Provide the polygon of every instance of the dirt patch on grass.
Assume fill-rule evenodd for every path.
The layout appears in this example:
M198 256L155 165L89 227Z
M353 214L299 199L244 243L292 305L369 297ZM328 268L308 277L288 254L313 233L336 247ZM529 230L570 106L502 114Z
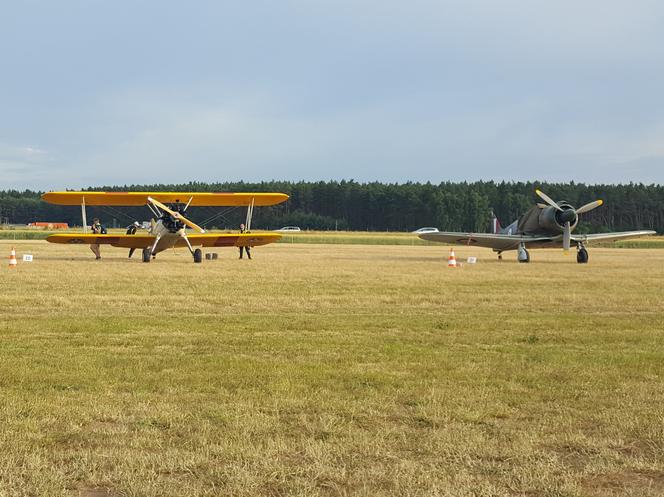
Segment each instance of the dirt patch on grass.
M86 487L79 488L79 497L119 497L120 494L115 492L113 489L106 487Z
M660 495L664 494L664 472L647 470L634 471L628 470L629 471L599 474L589 476L583 480L582 486L589 495L605 496L622 495Z

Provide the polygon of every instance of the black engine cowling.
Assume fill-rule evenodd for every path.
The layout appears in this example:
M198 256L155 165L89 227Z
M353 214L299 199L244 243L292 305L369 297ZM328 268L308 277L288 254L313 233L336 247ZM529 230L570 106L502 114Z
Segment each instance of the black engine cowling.
M572 206L564 202L560 202L557 204L561 207L562 211L557 210L553 207L549 206L542 208L538 219L540 227L549 231L557 231L561 233L564 231L565 224L569 222L572 229L578 224L578 215Z

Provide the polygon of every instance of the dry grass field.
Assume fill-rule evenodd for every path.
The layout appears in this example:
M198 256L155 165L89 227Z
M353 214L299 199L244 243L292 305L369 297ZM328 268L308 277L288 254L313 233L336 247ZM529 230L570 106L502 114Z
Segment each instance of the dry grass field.
M185 250L160 254L153 264L127 260L125 250L102 247L104 259L96 262L86 246L51 246L44 241L0 241L0 255L8 257L11 245L36 259L13 270L0 266L2 289L0 296L0 496L531 496L664 496L664 250L590 248L590 264L580 265L559 251L531 251L532 264L517 264L513 252L500 263L489 250L459 247L456 256L477 255L480 262L455 269L446 268L447 247L279 244L255 249L253 260L238 260L235 250L219 249L220 260L194 265Z

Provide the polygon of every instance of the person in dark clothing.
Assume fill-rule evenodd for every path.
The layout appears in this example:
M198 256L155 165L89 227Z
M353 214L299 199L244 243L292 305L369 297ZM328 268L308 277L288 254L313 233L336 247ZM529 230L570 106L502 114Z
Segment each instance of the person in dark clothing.
M135 222L128 226L126 232L127 235L133 235L136 233L138 226L139 228L139 224L136 220ZM130 248L128 256L128 258L131 258L136 248Z
M239 249L240 253L239 255L239 259L243 259L243 250L246 250L247 258L251 260L250 247L248 246L240 246ZM240 224L240 234L247 232L244 224Z
M91 230L93 234L102 234L106 231L101 224L98 218L94 218L91 226ZM101 260L100 248L99 244L95 243L94 244L90 244L90 248L95 255L97 260Z

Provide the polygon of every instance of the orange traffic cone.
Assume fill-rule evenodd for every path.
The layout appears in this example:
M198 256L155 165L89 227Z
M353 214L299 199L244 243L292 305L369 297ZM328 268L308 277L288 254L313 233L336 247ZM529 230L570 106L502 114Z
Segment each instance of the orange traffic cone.
M16 268L17 264L16 254L15 249L13 246L10 253L9 264L9 268Z
M457 264L454 251L453 248L450 248L450 253L448 259L448 267L453 268L457 267Z

